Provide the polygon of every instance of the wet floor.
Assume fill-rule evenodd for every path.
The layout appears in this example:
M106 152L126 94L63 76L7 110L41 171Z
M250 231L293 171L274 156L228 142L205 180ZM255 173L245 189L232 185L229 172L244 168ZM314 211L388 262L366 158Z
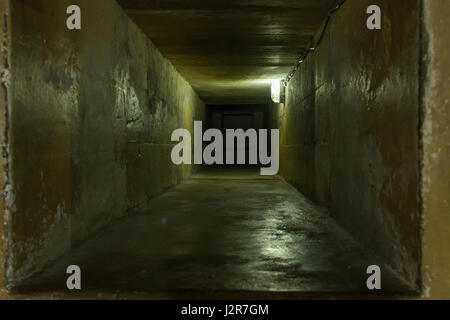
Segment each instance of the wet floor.
M278 177L260 177L257 171L243 170L226 171L220 170L211 170L197 175L151 201L148 209L120 220L71 251L25 285L31 287L64 290L66 283L66 266L73 264L81 266L83 290L113 290L141 292L174 292L186 290L202 291L259 292L322 292L366 293L367 266L377 262L367 258L364 250L343 230L335 222L326 210L318 207ZM383 289L397 286L391 275L384 274Z

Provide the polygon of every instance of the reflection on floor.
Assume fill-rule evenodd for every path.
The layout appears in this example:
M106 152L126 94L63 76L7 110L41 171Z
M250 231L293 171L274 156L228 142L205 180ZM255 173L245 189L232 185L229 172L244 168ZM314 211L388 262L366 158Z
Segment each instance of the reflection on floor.
M378 262L366 258L362 248L331 219L327 211L317 207L289 185L277 177L260 177L256 171L235 171L211 170L194 176L151 202L148 210L121 220L75 249L28 283L28 287L64 290L67 276L65 272L67 265L75 264L82 268L83 290L110 290L154 292L175 292L185 290L203 291L302 292L357 292L366 293L367 267ZM388 289L395 282L389 275L383 274L383 288Z

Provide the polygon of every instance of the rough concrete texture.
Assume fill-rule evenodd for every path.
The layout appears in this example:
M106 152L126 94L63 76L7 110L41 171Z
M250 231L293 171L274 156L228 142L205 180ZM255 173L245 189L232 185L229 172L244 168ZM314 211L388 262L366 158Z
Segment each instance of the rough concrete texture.
M180 72L192 85L206 103L213 104L242 103L266 103L270 98L270 89L271 81L281 78L289 72L299 55L306 47L330 9L337 0L193 0L186 1L172 0L157 1L151 0L118 0L130 16Z
M448 249L450 241L450 173L449 169L450 153L450 66L450 35L448 31L448 18L450 14L450 2L445 0L425 0L424 5L425 31L428 40L427 61L427 70L423 103L424 109L424 119L422 132L423 138L423 152L424 156L422 174L423 223L424 232L422 247L423 254L422 271L425 297L437 299L450 299L450 253Z
M403 0L349 0L334 16L319 48L309 55L288 85L286 105L274 105L272 109L272 126L281 128L281 175L302 191L330 208L331 214L365 246L367 251L384 258L386 262L418 291L419 285L420 244L419 239L420 220L419 215L418 151L419 101L420 8L419 1ZM366 28L366 8L374 4L379 5L382 11L382 31L371 31Z
M214 292L218 291L283 292L310 293L357 293L368 294L366 269L375 259L366 255L362 248L321 208L312 203L291 186L276 177L261 177L257 169L244 170L227 167L200 173L151 201L149 208L120 221L66 254L63 258L23 285L19 292L50 290L65 291L65 267L75 260L83 271L83 290L89 292L150 292L172 298L185 290ZM404 292L405 288L391 274L383 272L383 294Z
M138 270L144 260L153 261L142 246L160 240L157 236L170 229L171 247L184 250L165 251L167 261L180 261L178 254L185 254L189 269L175 271L179 276L191 272L193 284L216 285L218 280L211 268L215 262L230 258L231 252L224 249L216 260L209 261L210 253L219 253L208 247L214 221L199 215L192 221L174 209L165 216L157 207L181 207L184 213L191 213L193 202L229 205L239 212L243 205L253 207L253 214L233 221L222 211L210 210L221 223L218 227L225 233L237 236L232 241L253 254L266 243L258 238L272 239L281 249L270 252L274 264L258 263L278 289L297 285L278 275L303 279L312 288L336 286L337 282L315 281L331 278L320 256L330 254L343 268L346 262L363 263L353 254L361 252L353 241L347 242L356 252L341 251L322 241L337 233L338 228L323 225L322 218L333 223L300 195L295 196L273 181L226 181L200 176L200 181L189 181L161 197L156 195L188 176L192 168L167 166L170 147L167 135L176 127L192 127L192 120L204 118L204 106L195 93L113 1L14 0L9 15L8 0L0 0L0 145L3 149L0 167L0 181L4 194L0 202L0 298L7 298L4 268L6 257L10 284L15 284L42 269L61 276L66 257L80 257L93 266L102 267L105 262L87 255L97 253L109 258L116 240L122 255L118 266ZM424 96L419 97L419 0L349 0L333 19L320 47L308 58L289 85L286 105L271 105L272 126L282 129L281 174L308 196L329 207L332 215L364 245L364 254L382 257L390 268L417 290L421 247L424 296L430 298L449 298L449 181L449 47L447 19L450 13L448 0L424 0L426 51ZM296 40L296 34L288 32L283 42L277 35L281 24L271 30L268 18L266 28L255 29L254 42L246 48L247 59L239 60L241 51L233 55L241 76L251 73L253 78L237 83L243 88L228 94L266 92L267 84L252 82L275 72L267 63L288 69L292 62L274 53L285 49L284 41ZM201 36L190 44L189 35L180 40L174 32L167 46L173 55L191 44L205 52L186 52L192 73L206 61L189 59L188 54L211 53L209 61L222 58L219 51L246 37L240 24L237 32L219 34L226 39L216 53L211 39ZM294 206L293 217L303 221L307 206L310 228L270 230L279 220L258 217L256 209L285 205L276 202L284 197ZM303 273L304 265L299 266L274 256L279 253L296 254L293 241L287 246L279 239L303 240L302 235L319 251L304 251L306 261L318 262L318 273ZM68 32L65 27L65 8L73 3L83 7L83 30ZM383 11L383 31L368 31L365 27L365 10L369 4L379 4ZM198 79L228 79L211 84L210 94L229 89L229 83L241 78L221 70ZM419 241L419 120L422 120L422 178L423 244ZM275 1L288 23L287 13L295 4L323 5L326 1ZM139 290L140 280L156 281L143 272L135 278L112 278L120 288L123 279ZM127 265L129 243L134 241L141 248L134 264ZM242 67L251 61L252 49L267 44L267 50L247 69ZM262 289L259 282L249 276L239 287ZM132 209L137 209L143 214L119 220L124 224L112 223ZM188 253L184 242L190 235L191 247L204 250L198 255ZM244 258L234 257L233 267L247 272ZM154 235L141 228L135 233L129 231L141 226L141 221L154 228ZM126 243L112 231L120 229L132 237ZM243 225L258 228L256 233L240 234ZM193 267L199 260L204 269L202 274L194 274ZM260 2L247 0L247 14ZM237 201L222 198L221 186ZM267 16L271 8L259 8L260 17ZM155 206L145 211L142 206L149 199ZM164 12L165 4L176 5L171 1L157 3ZM224 10L224 3L214 2L215 9ZM234 291L227 291L226 298L240 296ZM155 264L164 280L166 270ZM183 11L194 5L178 3ZM251 292L245 297L268 296ZM12 69L6 58L12 53ZM275 200L266 198L267 194L276 194ZM110 223L112 228L96 233ZM75 246L88 237L82 248ZM173 197L187 191L186 197ZM274 298L287 297L277 292ZM177 270L178 264L167 264ZM185 20L194 19L192 12ZM241 179L227 173L228 178Z
M204 119L204 105L193 90L113 0L89 1L18 0L11 3L12 51L12 110L10 119L12 192L11 219L9 223L8 282L13 286L31 274L40 270L53 260L115 219L121 217L130 209L140 205L166 188L179 182L190 174L190 167L174 167L170 160L170 135L175 128L191 127L194 119ZM82 7L82 31L69 31L66 27L66 9L71 3Z
M9 88L9 83L10 79L9 72L9 24L9 1L5 0L0 0L0 26L2 26L0 30L0 145L2 152L0 159L0 187L2 191L2 195L0 198L0 299L4 299L8 298L5 286L6 282L5 277L6 251L7 236L5 226L8 212L6 202L6 191L8 179L8 173L7 169L8 161L7 125Z

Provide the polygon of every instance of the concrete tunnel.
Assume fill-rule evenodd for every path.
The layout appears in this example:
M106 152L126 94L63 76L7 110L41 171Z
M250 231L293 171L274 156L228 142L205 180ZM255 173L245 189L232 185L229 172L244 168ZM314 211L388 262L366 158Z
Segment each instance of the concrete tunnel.
M450 298L449 140L449 24L450 4L447 0L214 0L97 0L0 0L0 97L2 213L0 217L0 298L113 295L117 296L269 298L336 297L409 296L425 298ZM170 154L177 143L170 139L175 129L187 129L192 136L190 152L194 153L195 121L224 133L231 129L279 130L279 167L276 175L260 175L260 165L174 164ZM83 291L71 292L66 288L67 268L73 264L81 268ZM369 290L367 267L375 265L381 269L381 290ZM286 80L284 100L276 104L271 98L271 84ZM80 7L80 28L68 29L69 5ZM369 28L370 6L380 7L380 28ZM248 160L251 149L223 146L223 155L243 151Z

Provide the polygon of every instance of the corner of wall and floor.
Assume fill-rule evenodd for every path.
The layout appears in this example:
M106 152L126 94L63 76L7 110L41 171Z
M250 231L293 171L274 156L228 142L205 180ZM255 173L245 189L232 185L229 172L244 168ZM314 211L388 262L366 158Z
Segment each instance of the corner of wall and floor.
M6 178L14 183L9 195L15 199L10 213L14 220L8 224L8 238L5 234L6 209L1 216L2 245L0 251L1 293L4 297L6 246L8 240L8 285L12 286L41 270L76 245L165 190L187 178L193 170L192 166L174 166L170 160L171 143L170 135L174 129L185 128L193 132L193 120L203 120L205 116L205 105L190 85L138 27L129 18L115 0L62 0L58 1L40 0L1 1L2 41L7 34L10 41L2 44L2 63L9 56L8 70L2 70L3 79L8 79L8 88L3 81L0 93L2 134L8 129L9 137L5 146L6 136L2 135L2 146L8 147L8 170L1 175L3 186ZM83 8L83 30L70 31L66 27L66 7L74 3ZM6 17L10 27L3 29Z
M280 172L287 180L308 196L329 208L331 215L364 246L366 250L378 263L390 269L414 291L418 290L420 244L419 239L420 218L418 200L418 160L419 60L419 1L401 0L397 1L379 0L375 2L383 11L383 29L375 31L366 28L366 16L359 14L374 2L370 0L348 0L333 16L320 44L305 60L287 86L286 105L278 107L276 124L281 130L280 153Z
M445 31L450 13L450 2L446 0L395 1L381 0L375 1L383 9L383 24L386 28L381 32L369 32L365 27L365 17L358 14L374 1L368 0L348 0L333 18L320 46L305 60L286 88L286 103L271 105L271 126L280 129L280 174L303 193L329 208L332 215L368 249L386 260L388 265L421 296L432 298L450 298L450 255L447 248L450 242L449 191L449 91L449 34ZM421 31L429 41L422 49L427 61L421 63ZM378 66L372 71L370 65Z

